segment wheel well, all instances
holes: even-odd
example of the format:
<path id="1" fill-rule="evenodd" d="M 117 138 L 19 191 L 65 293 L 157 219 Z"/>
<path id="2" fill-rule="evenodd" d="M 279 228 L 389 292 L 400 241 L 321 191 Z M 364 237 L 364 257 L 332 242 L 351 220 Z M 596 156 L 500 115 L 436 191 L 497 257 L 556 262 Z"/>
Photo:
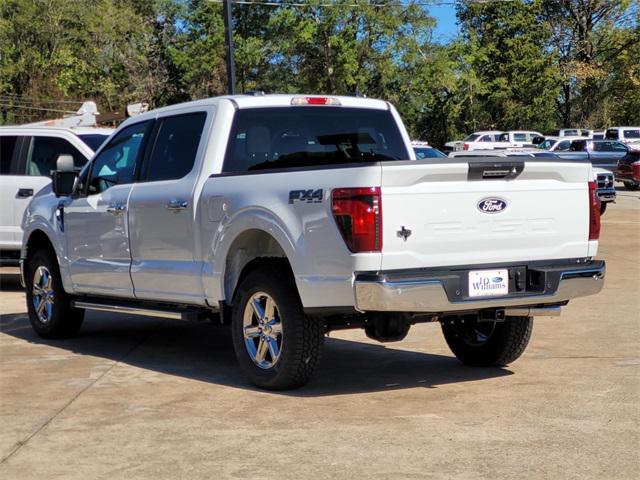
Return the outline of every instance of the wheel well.
<path id="1" fill-rule="evenodd" d="M 263 230 L 253 229 L 244 232 L 237 237 L 232 244 L 227 255 L 225 266 L 224 281 L 224 291 L 227 304 L 231 304 L 237 286 L 247 273 L 255 268 L 257 268 L 272 259 L 279 259 L 286 263 L 287 268 L 291 271 L 291 266 L 284 251 L 276 239 Z"/>
<path id="2" fill-rule="evenodd" d="M 47 249 L 55 255 L 55 250 L 51 242 L 46 234 L 41 230 L 35 230 L 29 237 L 27 244 L 26 254 L 27 256 L 31 253 L 36 251 L 41 248 Z"/>

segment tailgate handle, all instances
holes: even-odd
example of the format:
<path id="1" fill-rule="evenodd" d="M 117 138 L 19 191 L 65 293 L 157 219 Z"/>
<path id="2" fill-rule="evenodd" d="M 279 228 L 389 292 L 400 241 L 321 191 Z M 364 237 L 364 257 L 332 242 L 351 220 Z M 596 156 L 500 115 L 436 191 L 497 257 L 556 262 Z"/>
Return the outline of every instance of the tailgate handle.
<path id="1" fill-rule="evenodd" d="M 469 163 L 468 180 L 490 180 L 495 179 L 510 180 L 514 179 L 520 175 L 524 169 L 524 162 L 475 162 Z"/>

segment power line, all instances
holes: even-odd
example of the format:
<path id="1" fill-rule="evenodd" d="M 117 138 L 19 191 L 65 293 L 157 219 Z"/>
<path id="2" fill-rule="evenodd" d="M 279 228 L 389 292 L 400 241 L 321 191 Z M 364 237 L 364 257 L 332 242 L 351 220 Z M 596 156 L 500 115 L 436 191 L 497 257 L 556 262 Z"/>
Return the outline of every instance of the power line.
<path id="1" fill-rule="evenodd" d="M 17 94 L 0 94 L 0 99 L 3 99 L 7 101 L 16 101 L 24 103 L 44 103 L 67 104 L 74 104 L 81 105 L 84 101 L 74 100 L 56 100 L 51 98 L 41 97 L 35 97 L 25 96 Z"/>
<path id="2" fill-rule="evenodd" d="M 20 110 L 24 109 L 42 111 L 61 113 L 70 114 L 74 114 L 77 112 L 67 110 L 55 109 L 39 107 L 28 106 L 22 105 L 18 105 L 6 103 L 0 103 L 0 107 L 6 107 L 12 109 L 20 109 Z"/>

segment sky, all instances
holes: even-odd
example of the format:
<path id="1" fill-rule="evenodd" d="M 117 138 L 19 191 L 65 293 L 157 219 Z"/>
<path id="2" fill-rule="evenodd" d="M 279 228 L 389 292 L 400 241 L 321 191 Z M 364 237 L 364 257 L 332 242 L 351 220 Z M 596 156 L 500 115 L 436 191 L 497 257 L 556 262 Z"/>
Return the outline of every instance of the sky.
<path id="1" fill-rule="evenodd" d="M 445 43 L 455 37 L 458 32 L 458 28 L 456 24 L 455 7 L 452 5 L 443 5 L 439 6 L 432 6 L 428 8 L 430 15 L 436 19 L 437 23 L 434 33 L 434 40 L 440 43 Z"/>

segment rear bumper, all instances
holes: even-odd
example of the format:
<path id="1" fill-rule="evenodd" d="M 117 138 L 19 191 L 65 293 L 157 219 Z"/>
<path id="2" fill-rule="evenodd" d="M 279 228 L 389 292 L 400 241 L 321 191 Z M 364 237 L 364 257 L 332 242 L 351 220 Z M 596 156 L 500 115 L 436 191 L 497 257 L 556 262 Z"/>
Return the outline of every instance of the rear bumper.
<path id="1" fill-rule="evenodd" d="M 468 273 L 477 267 L 461 269 L 459 266 L 448 269 L 432 269 L 420 271 L 407 271 L 357 275 L 355 281 L 356 308 L 361 311 L 375 311 L 429 313 L 461 312 L 510 307 L 540 307 L 561 305 L 574 298 L 597 294 L 603 287 L 605 272 L 605 261 L 577 261 L 554 264 L 523 264 L 479 266 L 481 270 L 500 267 L 509 269 L 510 281 L 509 295 L 498 297 L 471 298 L 467 297 Z M 521 280 L 523 270 L 526 279 L 523 284 L 511 279 L 512 272 Z"/>

